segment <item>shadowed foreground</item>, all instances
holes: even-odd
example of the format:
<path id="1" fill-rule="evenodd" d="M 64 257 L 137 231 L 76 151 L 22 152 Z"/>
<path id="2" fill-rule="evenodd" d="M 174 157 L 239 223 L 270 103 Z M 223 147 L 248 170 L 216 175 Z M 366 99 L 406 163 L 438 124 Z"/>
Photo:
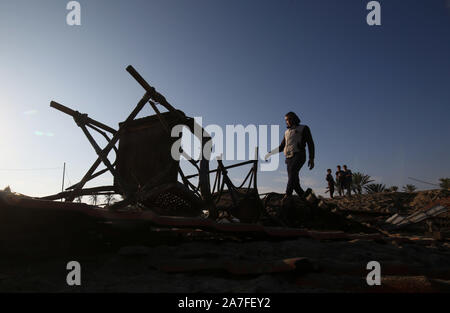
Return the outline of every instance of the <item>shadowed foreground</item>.
<path id="1" fill-rule="evenodd" d="M 200 292 L 441 292 L 450 292 L 450 245 L 447 239 L 436 240 L 420 231 L 418 225 L 412 228 L 395 231 L 383 229 L 384 212 L 388 216 L 398 209 L 390 205 L 394 201 L 403 210 L 417 210 L 422 205 L 416 196 L 400 194 L 378 194 L 375 205 L 368 214 L 365 206 L 376 200 L 371 196 L 362 196 L 349 199 L 324 200 L 320 206 L 326 211 L 332 211 L 341 222 L 330 224 L 331 229 L 336 230 L 363 232 L 367 230 L 380 233 L 383 237 L 373 240 L 332 238 L 325 240 L 304 237 L 280 239 L 252 234 L 214 233 L 198 229 L 179 229 L 122 223 L 99 223 L 79 214 L 50 215 L 45 217 L 43 213 L 25 216 L 13 208 L 1 207 L 0 218 L 2 223 L 0 249 L 0 292 L 179 292 L 183 293 Z M 66 264 L 73 260 L 78 261 L 82 268 L 82 287 L 69 287 L 66 283 Z M 373 287 L 366 285 L 366 266 L 369 261 L 378 261 L 381 265 L 382 285 Z M 320 224 L 305 221 L 303 227 L 318 227 L 320 231 L 326 231 L 326 214 L 314 212 L 315 216 L 322 216 Z M 432 194 L 436 201 L 447 201 Z M 425 202 L 431 202 L 424 195 L 420 194 Z"/>

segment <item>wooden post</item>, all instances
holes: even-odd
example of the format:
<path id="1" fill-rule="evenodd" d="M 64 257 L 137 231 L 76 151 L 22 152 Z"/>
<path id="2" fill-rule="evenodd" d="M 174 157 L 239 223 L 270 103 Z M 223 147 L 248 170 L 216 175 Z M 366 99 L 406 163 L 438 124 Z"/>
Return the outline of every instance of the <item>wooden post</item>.
<path id="1" fill-rule="evenodd" d="M 64 192 L 64 187 L 65 171 L 66 164 L 64 161 L 63 169 L 63 173 L 62 184 L 62 188 L 61 192 Z M 63 201 L 63 199 L 60 200 Z"/>
<path id="2" fill-rule="evenodd" d="M 254 175 L 253 178 L 253 187 L 256 191 L 257 189 L 257 178 L 258 166 L 259 150 L 257 146 L 255 149 L 255 162 L 253 168 Z"/>

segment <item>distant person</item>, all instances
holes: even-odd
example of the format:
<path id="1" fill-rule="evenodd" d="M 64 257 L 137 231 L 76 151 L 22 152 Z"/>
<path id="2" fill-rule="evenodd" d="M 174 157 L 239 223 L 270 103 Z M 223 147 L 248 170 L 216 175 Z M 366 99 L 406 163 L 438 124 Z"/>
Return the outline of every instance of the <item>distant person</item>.
<path id="1" fill-rule="evenodd" d="M 328 183 L 328 185 L 330 196 L 333 200 L 334 196 L 334 188 L 335 182 L 333 178 L 331 169 L 327 169 L 327 172 L 326 179 Z"/>
<path id="2" fill-rule="evenodd" d="M 352 173 L 350 169 L 348 169 L 346 165 L 343 165 L 344 175 L 344 188 L 347 189 L 347 195 L 350 196 L 351 196 L 352 178 Z"/>
<path id="3" fill-rule="evenodd" d="M 288 129 L 285 131 L 284 138 L 279 147 L 276 148 L 269 152 L 265 157 L 266 160 L 272 155 L 283 151 L 286 158 L 288 181 L 286 189 L 286 194 L 283 199 L 283 200 L 291 196 L 294 190 L 298 195 L 302 197 L 306 196 L 304 190 L 300 187 L 299 173 L 306 160 L 306 153 L 305 146 L 308 145 L 309 160 L 308 165 L 311 171 L 314 167 L 314 162 L 315 152 L 313 139 L 309 127 L 305 125 L 301 125 L 299 117 L 293 112 L 290 112 L 285 115 L 285 121 Z"/>
<path id="4" fill-rule="evenodd" d="M 336 178 L 337 187 L 339 195 L 342 196 L 344 192 L 344 186 L 345 188 L 344 179 L 344 175 L 345 175 L 344 171 L 341 170 L 341 166 L 339 165 L 337 165 Z"/>

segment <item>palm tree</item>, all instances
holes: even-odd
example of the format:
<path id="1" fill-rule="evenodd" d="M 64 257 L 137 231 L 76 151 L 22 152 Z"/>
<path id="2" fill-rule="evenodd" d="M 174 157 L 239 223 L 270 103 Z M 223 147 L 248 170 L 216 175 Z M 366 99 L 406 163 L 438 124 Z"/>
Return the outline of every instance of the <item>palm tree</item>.
<path id="1" fill-rule="evenodd" d="M 89 197 L 91 201 L 91 203 L 95 206 L 97 204 L 98 196 L 97 194 L 94 194 Z"/>
<path id="2" fill-rule="evenodd" d="M 384 184 L 370 184 L 365 186 L 364 187 L 364 188 L 368 194 L 379 193 L 385 191 L 385 189 L 386 189 Z"/>
<path id="3" fill-rule="evenodd" d="M 413 192 L 417 189 L 416 186 L 409 184 L 405 185 L 407 186 L 403 186 L 403 191 L 408 193 L 412 193 Z"/>
<path id="4" fill-rule="evenodd" d="M 450 178 L 441 178 L 438 180 L 442 183 L 440 183 L 440 187 L 443 189 L 450 189 Z"/>
<path id="5" fill-rule="evenodd" d="M 399 188 L 398 186 L 391 186 L 389 189 L 389 191 L 393 192 L 397 192 Z"/>
<path id="6" fill-rule="evenodd" d="M 370 176 L 359 172 L 354 172 L 352 178 L 352 189 L 355 193 L 362 194 L 362 189 L 363 191 L 364 186 L 374 181 L 375 180 L 372 180 Z"/>

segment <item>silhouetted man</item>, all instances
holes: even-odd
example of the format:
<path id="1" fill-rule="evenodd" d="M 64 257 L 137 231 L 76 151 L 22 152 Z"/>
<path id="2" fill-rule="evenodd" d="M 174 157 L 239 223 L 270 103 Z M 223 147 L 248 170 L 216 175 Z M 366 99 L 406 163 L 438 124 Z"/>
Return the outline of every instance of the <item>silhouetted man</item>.
<path id="1" fill-rule="evenodd" d="M 352 178 L 352 174 L 351 170 L 348 169 L 346 165 L 343 165 L 344 173 L 344 188 L 348 189 L 347 190 L 347 195 L 350 196 L 351 196 Z"/>
<path id="2" fill-rule="evenodd" d="M 336 181 L 339 195 L 342 196 L 344 192 L 345 185 L 344 176 L 345 175 L 344 171 L 341 170 L 341 166 L 339 165 L 337 166 L 336 177 Z"/>
<path id="3" fill-rule="evenodd" d="M 299 117 L 293 112 L 290 112 L 285 115 L 285 121 L 288 129 L 285 131 L 284 138 L 279 147 L 274 149 L 265 156 L 266 160 L 273 154 L 283 151 L 286 158 L 288 177 L 288 181 L 286 189 L 286 194 L 283 199 L 291 196 L 294 190 L 300 196 L 304 196 L 305 194 L 304 190 L 300 187 L 299 173 L 306 160 L 306 152 L 305 148 L 307 143 L 308 147 L 309 158 L 308 165 L 311 171 L 314 167 L 314 152 L 315 152 L 313 139 L 309 127 L 305 125 L 301 125 Z"/>
<path id="4" fill-rule="evenodd" d="M 328 183 L 329 193 L 330 191 L 330 197 L 333 198 L 334 198 L 334 188 L 335 182 L 333 178 L 331 169 L 327 169 L 327 174 L 326 179 Z"/>

